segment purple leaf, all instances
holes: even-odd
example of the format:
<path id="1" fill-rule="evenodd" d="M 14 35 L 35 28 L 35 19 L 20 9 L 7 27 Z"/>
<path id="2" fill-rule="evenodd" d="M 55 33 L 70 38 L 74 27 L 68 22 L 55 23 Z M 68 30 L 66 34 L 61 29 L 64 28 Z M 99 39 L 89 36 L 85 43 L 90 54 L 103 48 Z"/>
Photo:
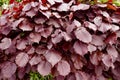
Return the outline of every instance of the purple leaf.
<path id="1" fill-rule="evenodd" d="M 52 16 L 53 15 L 57 18 L 61 18 L 61 15 L 60 17 L 59 13 L 56 12 L 52 12 Z"/>
<path id="2" fill-rule="evenodd" d="M 44 55 L 47 61 L 53 65 L 51 66 L 53 66 L 59 62 L 62 58 L 62 57 L 59 52 L 58 52 L 54 50 L 51 50 L 46 53 L 44 54 L 46 55 Z"/>
<path id="3" fill-rule="evenodd" d="M 57 30 L 53 33 L 55 34 L 50 35 L 52 36 L 52 39 L 51 39 L 54 44 L 59 43 L 63 38 L 62 33 L 61 35 L 61 30 Z"/>
<path id="4" fill-rule="evenodd" d="M 42 61 L 40 56 L 36 56 L 32 57 L 32 58 L 29 62 L 31 66 L 35 65 Z"/>
<path id="5" fill-rule="evenodd" d="M 46 48 L 42 46 L 38 46 L 35 51 L 37 54 L 45 54 L 47 50 Z"/>
<path id="6" fill-rule="evenodd" d="M 43 24 L 46 20 L 46 18 L 40 18 L 42 17 L 38 18 L 35 18 L 34 21 L 36 24 Z"/>
<path id="7" fill-rule="evenodd" d="M 12 24 L 12 28 L 16 30 L 16 28 L 23 20 L 24 22 L 24 18 L 20 18 L 20 19 L 13 22 Z"/>
<path id="8" fill-rule="evenodd" d="M 5 25 L 8 21 L 7 22 L 7 18 L 4 14 L 3 16 L 0 16 L 0 26 L 1 26 Z"/>
<path id="9" fill-rule="evenodd" d="M 29 57 L 27 53 L 22 52 L 20 53 L 16 56 L 16 57 L 15 61 L 18 66 L 21 67 L 25 67 L 28 62 L 29 58 Z"/>
<path id="10" fill-rule="evenodd" d="M 106 55 L 105 53 L 102 57 L 102 60 L 104 64 L 108 67 L 110 67 L 114 68 L 113 59 L 111 55 Z"/>
<path id="11" fill-rule="evenodd" d="M 63 32 L 61 33 L 65 41 L 71 41 L 73 39 L 69 36 L 71 35 L 69 35 L 65 32 Z"/>
<path id="12" fill-rule="evenodd" d="M 12 29 L 9 25 L 6 25 L 3 27 L 2 28 L 0 31 L 2 34 L 7 35 L 9 34 Z"/>
<path id="13" fill-rule="evenodd" d="M 15 63 L 10 62 L 6 62 L 2 68 L 1 71 L 3 75 L 5 78 L 9 78 L 13 76 L 12 75 L 16 72 L 17 67 Z"/>
<path id="14" fill-rule="evenodd" d="M 98 65 L 102 58 L 101 52 L 93 52 L 90 56 L 90 60 L 92 64 L 97 65 Z"/>
<path id="15" fill-rule="evenodd" d="M 84 21 L 85 26 L 93 30 L 94 31 L 98 30 L 97 29 L 97 26 L 94 24 L 90 22 L 86 21 L 85 23 Z"/>
<path id="16" fill-rule="evenodd" d="M 36 7 L 40 4 L 37 2 L 31 2 L 31 6 L 34 7 Z"/>
<path id="17" fill-rule="evenodd" d="M 28 54 L 34 54 L 35 52 L 35 48 L 31 46 L 28 46 L 27 53 Z"/>
<path id="18" fill-rule="evenodd" d="M 31 24 L 25 21 L 23 21 L 23 22 L 19 27 L 21 30 L 26 31 L 32 31 L 33 30 L 33 26 L 31 25 L 29 25 Z"/>
<path id="19" fill-rule="evenodd" d="M 87 45 L 78 41 L 75 42 L 73 47 L 76 53 L 82 56 L 84 56 L 88 51 Z"/>
<path id="20" fill-rule="evenodd" d="M 12 54 L 16 52 L 16 46 L 12 43 L 10 47 L 7 49 L 6 48 L 5 54 Z"/>
<path id="21" fill-rule="evenodd" d="M 112 26 L 111 30 L 114 32 L 119 30 L 120 29 L 118 25 L 116 25 L 112 24 Z"/>
<path id="22" fill-rule="evenodd" d="M 85 28 L 81 28 L 81 29 L 76 30 L 75 33 L 76 38 L 83 42 L 88 43 L 92 41 L 92 36 Z"/>
<path id="23" fill-rule="evenodd" d="M 50 20 L 46 23 L 49 25 L 52 25 L 56 28 L 60 28 L 61 27 L 59 23 L 58 24 L 59 20 L 52 19 L 48 19 Z"/>
<path id="24" fill-rule="evenodd" d="M 66 3 L 62 3 L 57 9 L 59 11 L 69 11 L 70 7 L 70 5 Z"/>
<path id="25" fill-rule="evenodd" d="M 114 33 L 110 33 L 105 39 L 104 42 L 107 43 L 111 44 L 111 45 L 116 43 L 117 39 L 116 33 L 112 32 Z"/>
<path id="26" fill-rule="evenodd" d="M 101 36 L 93 35 L 92 38 L 92 42 L 91 43 L 97 46 L 99 46 L 104 45 L 104 41 L 103 43 L 104 38 Z"/>
<path id="27" fill-rule="evenodd" d="M 85 10 L 89 9 L 90 5 L 84 4 L 78 4 L 80 5 L 76 5 L 71 7 L 71 11 L 84 10 Z"/>
<path id="28" fill-rule="evenodd" d="M 95 67 L 95 72 L 97 76 L 101 76 L 102 74 L 103 69 L 104 67 L 100 65 L 99 65 Z"/>
<path id="29" fill-rule="evenodd" d="M 76 25 L 74 26 L 81 27 L 81 23 L 79 21 L 75 20 L 72 22 Z"/>
<path id="30" fill-rule="evenodd" d="M 41 10 L 47 11 L 48 10 L 50 6 L 49 6 L 47 3 L 45 7 L 44 5 L 40 4 L 39 7 L 40 11 Z"/>
<path id="31" fill-rule="evenodd" d="M 65 80 L 65 77 L 60 75 L 59 75 L 55 77 L 55 80 Z"/>
<path id="32" fill-rule="evenodd" d="M 71 70 L 70 67 L 69 63 L 66 61 L 62 60 L 58 63 L 57 67 L 57 71 L 58 71 L 60 75 L 65 76 L 69 74 Z"/>
<path id="33" fill-rule="evenodd" d="M 72 74 L 67 75 L 66 80 L 76 80 L 75 75 L 71 73 Z"/>
<path id="34" fill-rule="evenodd" d="M 88 51 L 91 52 L 98 50 L 97 49 L 94 45 L 90 44 L 88 46 Z"/>
<path id="35" fill-rule="evenodd" d="M 107 23 L 103 23 L 105 22 L 101 23 L 101 25 L 98 30 L 104 33 L 112 28 L 112 25 Z"/>
<path id="36" fill-rule="evenodd" d="M 94 18 L 94 21 L 95 25 L 100 26 L 102 22 L 102 17 L 100 16 L 98 16 Z"/>
<path id="37" fill-rule="evenodd" d="M 46 38 L 50 36 L 53 31 L 53 27 L 51 25 L 50 27 L 43 29 L 45 30 L 41 32 L 41 36 L 45 37 Z"/>
<path id="38" fill-rule="evenodd" d="M 74 64 L 74 67 L 77 69 L 81 69 L 83 67 L 83 63 L 80 57 L 81 56 L 76 55 L 72 55 L 71 58 Z"/>
<path id="39" fill-rule="evenodd" d="M 26 48 L 27 42 L 26 40 L 18 40 L 16 46 L 16 47 L 18 50 L 22 50 Z"/>
<path id="40" fill-rule="evenodd" d="M 51 17 L 52 13 L 49 11 L 43 11 L 45 12 L 41 11 L 40 11 L 45 17 L 49 19 Z"/>
<path id="41" fill-rule="evenodd" d="M 0 45 L 0 49 L 4 50 L 10 47 L 12 43 L 10 38 L 3 38 L 1 41 Z"/>
<path id="42" fill-rule="evenodd" d="M 43 76 L 45 76 L 51 73 L 51 70 L 52 66 L 49 62 L 45 61 L 41 61 L 37 67 L 38 72 Z"/>
<path id="43" fill-rule="evenodd" d="M 36 11 L 33 9 L 29 10 L 31 11 L 26 12 L 26 15 L 31 18 L 32 18 L 36 15 Z"/>
<path id="44" fill-rule="evenodd" d="M 30 35 L 29 36 L 31 41 L 34 42 L 39 43 L 39 42 L 41 39 L 41 37 L 39 33 L 30 33 Z"/>
<path id="45" fill-rule="evenodd" d="M 90 80 L 88 78 L 90 77 L 88 76 L 83 72 L 79 72 L 81 71 L 75 73 L 76 80 Z"/>
<path id="46" fill-rule="evenodd" d="M 29 11 L 31 8 L 31 4 L 29 3 L 27 3 L 23 8 L 22 10 L 25 11 Z"/>
<path id="47" fill-rule="evenodd" d="M 119 57 L 118 56 L 118 53 L 114 46 L 108 46 L 107 49 L 107 53 L 115 58 Z"/>

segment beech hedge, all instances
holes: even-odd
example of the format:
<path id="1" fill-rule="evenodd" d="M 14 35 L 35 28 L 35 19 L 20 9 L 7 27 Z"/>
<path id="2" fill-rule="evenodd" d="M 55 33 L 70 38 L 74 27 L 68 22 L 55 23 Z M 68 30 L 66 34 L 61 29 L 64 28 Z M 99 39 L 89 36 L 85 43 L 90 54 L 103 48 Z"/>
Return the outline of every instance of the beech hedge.
<path id="1" fill-rule="evenodd" d="M 35 72 L 39 72 L 43 77 L 50 74 L 54 76 L 54 80 L 120 80 L 120 8 L 110 3 L 104 4 L 96 4 L 92 5 L 88 4 L 80 3 L 74 0 L 42 0 L 36 1 L 32 0 L 29 2 L 24 2 L 26 3 L 21 2 L 16 4 L 11 4 L 9 9 L 5 10 L 0 18 L 0 80 L 4 79 L 13 80 L 30 80 L 28 75 L 31 71 Z"/>

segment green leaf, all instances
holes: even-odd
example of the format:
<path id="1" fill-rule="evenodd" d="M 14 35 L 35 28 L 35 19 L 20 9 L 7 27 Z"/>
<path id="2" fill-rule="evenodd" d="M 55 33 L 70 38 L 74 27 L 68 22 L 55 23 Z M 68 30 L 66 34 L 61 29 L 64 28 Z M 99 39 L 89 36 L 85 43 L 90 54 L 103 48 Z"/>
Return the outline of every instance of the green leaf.
<path id="1" fill-rule="evenodd" d="M 16 0 L 17 2 L 21 2 L 23 0 Z"/>
<path id="2" fill-rule="evenodd" d="M 37 72 L 31 72 L 29 73 L 30 77 L 30 80 L 53 80 L 53 76 L 50 74 L 46 76 L 43 76 L 41 75 Z"/>
<path id="3" fill-rule="evenodd" d="M 30 77 L 30 80 L 34 80 L 34 78 L 32 77 Z"/>
<path id="4" fill-rule="evenodd" d="M 107 0 L 98 0 L 102 3 L 107 3 L 109 1 Z"/>
<path id="5" fill-rule="evenodd" d="M 116 5 L 116 6 L 120 6 L 120 1 L 115 1 L 112 3 Z"/>
<path id="6" fill-rule="evenodd" d="M 0 9 L 0 17 L 2 15 L 2 11 Z"/>
<path id="7" fill-rule="evenodd" d="M 114 80 L 111 78 L 107 79 L 110 80 Z"/>

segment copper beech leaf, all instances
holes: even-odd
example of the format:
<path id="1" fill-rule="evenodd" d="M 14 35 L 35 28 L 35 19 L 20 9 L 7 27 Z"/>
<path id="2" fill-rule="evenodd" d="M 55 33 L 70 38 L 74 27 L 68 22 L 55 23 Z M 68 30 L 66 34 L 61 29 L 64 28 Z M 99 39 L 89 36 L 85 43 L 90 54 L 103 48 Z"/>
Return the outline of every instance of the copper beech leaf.
<path id="1" fill-rule="evenodd" d="M 22 52 L 20 53 L 16 56 L 16 57 L 15 61 L 18 66 L 21 67 L 25 67 L 28 62 L 29 58 L 29 57 L 27 53 Z"/>
<path id="2" fill-rule="evenodd" d="M 59 52 L 54 50 L 51 50 L 47 52 L 46 51 L 45 56 L 46 60 L 52 64 L 52 66 L 53 66 L 59 62 L 62 58 L 62 57 Z"/>
<path id="3" fill-rule="evenodd" d="M 68 75 L 71 71 L 70 66 L 68 62 L 64 60 L 62 60 L 58 63 L 57 67 L 57 71 L 58 71 L 60 75 L 64 76 Z"/>
<path id="4" fill-rule="evenodd" d="M 51 73 L 51 70 L 52 66 L 49 62 L 45 61 L 41 61 L 38 65 L 37 67 L 37 71 L 42 75 L 45 76 Z"/>

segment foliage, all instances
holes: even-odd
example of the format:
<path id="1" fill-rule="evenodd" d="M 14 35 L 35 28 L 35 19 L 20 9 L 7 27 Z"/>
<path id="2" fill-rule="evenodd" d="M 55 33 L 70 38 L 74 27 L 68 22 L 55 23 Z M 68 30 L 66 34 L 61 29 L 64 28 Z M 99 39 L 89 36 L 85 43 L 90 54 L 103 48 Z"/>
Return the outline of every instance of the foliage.
<path id="1" fill-rule="evenodd" d="M 53 76 L 51 74 L 44 76 L 44 77 L 37 72 L 30 72 L 30 80 L 53 80 Z"/>
<path id="2" fill-rule="evenodd" d="M 0 18 L 0 80 L 4 79 L 15 80 L 28 80 L 28 73 L 30 73 L 30 79 L 37 79 L 39 78 L 44 79 L 51 78 L 51 73 L 54 77 L 54 80 L 107 80 L 111 79 L 115 80 L 119 80 L 120 78 L 119 72 L 120 68 L 120 39 L 120 7 L 116 6 L 110 2 L 101 3 L 97 2 L 91 2 L 95 5 L 90 5 L 89 2 L 82 1 L 84 2 L 82 3 L 75 0 L 25 0 L 20 2 L 10 2 L 9 8 L 2 11 L 2 15 Z M 37 71 L 35 72 L 29 72 L 31 71 Z"/>

